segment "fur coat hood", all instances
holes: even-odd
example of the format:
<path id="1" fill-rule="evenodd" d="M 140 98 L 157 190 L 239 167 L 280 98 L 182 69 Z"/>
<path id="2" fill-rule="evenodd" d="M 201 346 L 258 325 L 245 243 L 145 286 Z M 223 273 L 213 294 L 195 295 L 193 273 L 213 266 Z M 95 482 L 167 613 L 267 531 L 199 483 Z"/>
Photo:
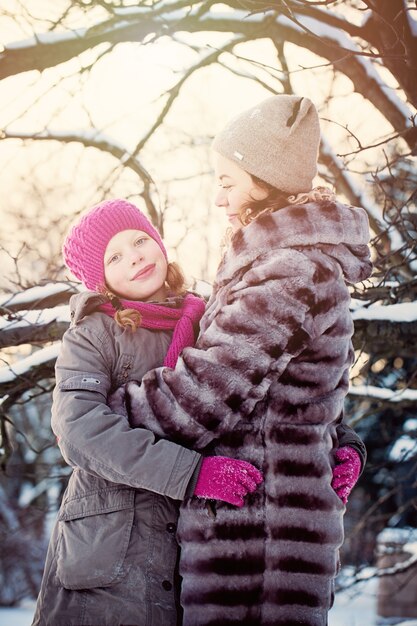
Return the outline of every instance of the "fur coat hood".
<path id="1" fill-rule="evenodd" d="M 244 267 L 250 265 L 256 259 L 276 248 L 292 248 L 301 249 L 307 247 L 319 248 L 329 256 L 334 258 L 340 265 L 345 281 L 352 284 L 364 280 L 370 276 L 372 269 L 368 245 L 369 241 L 369 221 L 364 209 L 346 205 L 336 201 L 325 201 L 323 202 L 312 202 L 301 205 L 291 205 L 272 213 L 266 214 L 235 233 L 221 263 L 216 278 L 216 285 L 220 286 L 231 280 L 234 275 Z"/>

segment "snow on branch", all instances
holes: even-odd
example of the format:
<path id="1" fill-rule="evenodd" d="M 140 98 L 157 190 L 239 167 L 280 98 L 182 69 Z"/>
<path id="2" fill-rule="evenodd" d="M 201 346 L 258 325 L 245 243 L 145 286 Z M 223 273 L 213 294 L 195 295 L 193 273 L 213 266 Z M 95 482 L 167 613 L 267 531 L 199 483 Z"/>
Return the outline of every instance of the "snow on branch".
<path id="1" fill-rule="evenodd" d="M 50 370 L 54 363 L 58 355 L 61 346 L 60 341 L 51 345 L 36 351 L 28 357 L 20 360 L 12 365 L 0 368 L 0 394 L 4 388 L 19 379 L 31 379 L 36 378 L 37 373 Z"/>
<path id="2" fill-rule="evenodd" d="M 92 147 L 111 154 L 127 167 L 133 170 L 145 182 L 153 182 L 151 175 L 141 163 L 137 157 L 133 158 L 129 151 L 123 146 L 107 135 L 94 129 L 89 129 L 78 131 L 74 130 L 68 131 L 53 131 L 48 129 L 36 134 L 23 132 L 14 132 L 4 129 L 2 136 L 3 139 L 16 139 L 40 141 L 58 141 L 64 143 L 70 143 L 75 142 L 83 144 L 86 147 Z"/>
<path id="3" fill-rule="evenodd" d="M 136 153 L 132 153 L 113 139 L 103 133 L 93 129 L 78 131 L 53 131 L 48 129 L 37 134 L 21 132 L 11 132 L 6 129 L 0 134 L 0 139 L 19 139 L 35 141 L 58 141 L 62 143 L 69 143 L 76 142 L 80 143 L 86 147 L 92 147 L 104 152 L 112 155 L 118 160 L 120 164 L 136 173 L 143 182 L 144 188 L 142 195 L 144 200 L 151 220 L 155 226 L 161 228 L 160 217 L 157 209 L 151 198 L 149 191 L 150 187 L 154 182 L 150 174 L 142 164 L 138 158 Z"/>
<path id="4" fill-rule="evenodd" d="M 391 305 L 380 305 L 376 304 L 366 307 L 357 308 L 353 311 L 352 316 L 354 320 L 385 320 L 391 322 L 405 322 L 409 323 L 417 321 L 417 302 L 405 302 Z"/>
<path id="5" fill-rule="evenodd" d="M 98 23 L 88 28 L 78 29 L 73 29 L 62 32 L 36 33 L 32 38 L 7 44 L 0 54 L 0 79 L 20 73 L 32 70 L 42 71 L 47 68 L 57 66 L 102 43 L 114 44 L 125 41 L 142 41 L 147 35 L 163 30 L 163 23 L 159 20 L 154 20 L 135 15 L 131 20 L 124 18 L 118 22 L 113 19 Z"/>
<path id="6" fill-rule="evenodd" d="M 337 28 L 324 22 L 323 20 L 308 16 L 300 16 L 297 23 L 309 33 L 321 39 L 332 43 L 339 53 L 344 51 L 355 55 L 355 60 L 361 64 L 370 83 L 369 87 L 374 86 L 378 87 L 382 95 L 386 97 L 403 117 L 403 125 L 406 127 L 412 127 L 411 116 L 411 112 L 405 103 L 399 98 L 394 89 L 388 86 L 378 73 L 374 65 L 368 57 L 371 56 L 364 52 L 355 42 L 352 38 L 348 37 L 345 29 Z"/>
<path id="7" fill-rule="evenodd" d="M 397 563 L 391 567 L 381 568 L 367 567 L 362 571 L 357 572 L 354 576 L 349 576 L 346 582 L 338 585 L 338 591 L 344 590 L 348 589 L 357 584 L 376 578 L 381 578 L 383 577 L 397 575 L 401 573 L 406 572 L 415 566 L 417 562 L 417 554 L 412 554 L 408 560 Z M 408 620 L 406 624 L 409 624 Z M 397 625 L 401 626 L 401 624 Z"/>
<path id="8" fill-rule="evenodd" d="M 155 38 L 181 31 L 192 33 L 205 31 L 241 34 L 252 39 L 270 37 L 275 41 L 288 41 L 305 48 L 327 59 L 339 70 L 351 79 L 357 92 L 364 94 L 386 117 L 397 131 L 410 128 L 410 142 L 412 131 L 411 112 L 393 89 L 387 86 L 379 75 L 370 59 L 365 57 L 374 55 L 363 51 L 353 38 L 355 34 L 339 16 L 333 15 L 333 23 L 322 12 L 307 16 L 294 5 L 294 9 L 283 16 L 282 11 L 249 14 L 230 7 L 229 12 L 212 7 L 208 12 L 192 2 L 182 3 L 168 3 L 159 7 L 141 7 L 140 11 L 129 11 L 96 24 L 87 29 L 39 34 L 29 40 L 8 44 L 0 55 L 0 79 L 10 75 L 34 69 L 41 70 L 71 59 L 103 42 L 111 44 L 129 41 L 144 42 L 151 34 Z"/>
<path id="9" fill-rule="evenodd" d="M 405 302 L 389 305 L 374 304 L 370 305 L 366 302 L 358 304 L 357 300 L 352 302 L 351 308 L 355 329 L 353 340 L 353 347 L 384 356 L 407 356 L 414 357 L 417 350 L 417 302 Z"/>
<path id="10" fill-rule="evenodd" d="M 343 30 L 324 24 L 319 20 L 305 16 L 299 16 L 298 24 L 294 24 L 290 19 L 280 15 L 277 22 L 276 36 L 308 49 L 331 62 L 337 71 L 344 73 L 352 82 L 356 91 L 364 95 L 386 118 L 397 132 L 402 132 L 407 129 L 403 134 L 403 138 L 413 148 L 417 133 L 414 125 L 412 112 L 398 96 L 393 88 L 387 86 L 376 70 L 374 64 L 351 38 Z"/>
<path id="11" fill-rule="evenodd" d="M 63 305 L 53 308 L 46 309 L 42 311 L 37 310 L 21 311 L 18 313 L 9 313 L 6 318 L 0 318 L 0 349 L 5 347 L 16 346 L 29 343 L 50 342 L 61 338 L 70 323 L 70 311 L 68 305 Z"/>
<path id="12" fill-rule="evenodd" d="M 66 304 L 41 311 L 37 310 L 22 311 L 17 315 L 9 315 L 9 319 L 0 319 L 0 329 L 2 333 L 6 331 L 18 328 L 23 328 L 27 326 L 49 324 L 53 321 L 57 321 L 70 322 L 70 317 L 69 308 Z"/>
<path id="13" fill-rule="evenodd" d="M 408 357 L 415 357 L 417 346 L 417 321 L 405 322 L 373 318 L 367 319 L 358 318 L 354 320 L 355 326 L 355 331 L 353 337 L 353 344 L 355 349 L 378 355 L 382 357 L 395 356 Z"/>
<path id="14" fill-rule="evenodd" d="M 24 309 L 36 310 L 54 307 L 58 304 L 69 301 L 70 296 L 79 291 L 78 284 L 67 282 L 52 282 L 40 286 L 36 286 L 14 294 L 0 296 L 0 314 L 6 314 Z"/>
<path id="15" fill-rule="evenodd" d="M 370 400 L 370 401 L 374 400 L 392 403 L 417 403 L 417 389 L 409 389 L 393 390 L 385 388 L 381 388 L 370 385 L 355 385 L 350 387 L 348 393 L 350 397 L 356 397 Z"/>
<path id="16" fill-rule="evenodd" d="M 385 302 L 396 303 L 403 302 L 405 299 L 410 300 L 417 300 L 417 277 L 410 280 L 400 282 L 397 280 L 388 280 L 384 279 L 368 288 L 359 295 L 361 291 L 351 299 L 350 310 L 354 311 L 360 308 L 367 307 L 372 303 L 380 301 Z"/>
<path id="17" fill-rule="evenodd" d="M 380 578 L 380 577 L 397 575 L 397 574 L 405 572 L 409 570 L 414 567 L 417 563 L 417 553 L 410 556 L 407 560 L 396 564 L 390 567 L 379 569 L 378 570 L 376 575 Z"/>

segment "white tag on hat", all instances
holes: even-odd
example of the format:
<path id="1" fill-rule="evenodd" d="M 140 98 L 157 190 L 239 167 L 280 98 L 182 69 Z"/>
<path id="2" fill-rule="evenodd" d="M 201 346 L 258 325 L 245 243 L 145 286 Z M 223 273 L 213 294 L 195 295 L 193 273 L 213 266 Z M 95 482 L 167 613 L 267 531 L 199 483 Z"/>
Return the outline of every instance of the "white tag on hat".
<path id="1" fill-rule="evenodd" d="M 233 155 L 238 159 L 242 161 L 244 157 L 240 152 L 236 151 L 234 151 Z"/>

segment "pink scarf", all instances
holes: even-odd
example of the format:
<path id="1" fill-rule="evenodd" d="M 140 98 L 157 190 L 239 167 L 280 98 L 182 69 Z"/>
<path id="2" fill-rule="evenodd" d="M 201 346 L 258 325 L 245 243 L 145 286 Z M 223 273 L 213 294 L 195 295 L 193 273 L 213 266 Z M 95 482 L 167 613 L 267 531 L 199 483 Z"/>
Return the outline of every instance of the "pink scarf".
<path id="1" fill-rule="evenodd" d="M 188 293 L 184 298 L 171 300 L 166 303 L 151 303 L 118 299 L 123 309 L 131 308 L 137 310 L 142 316 L 141 326 L 148 329 L 161 330 L 174 329 L 173 335 L 163 365 L 171 368 L 175 367 L 179 355 L 184 347 L 193 346 L 195 342 L 194 325 L 199 322 L 205 310 L 205 303 L 203 299 L 192 294 Z M 99 309 L 113 318 L 117 309 L 109 302 L 101 305 Z"/>

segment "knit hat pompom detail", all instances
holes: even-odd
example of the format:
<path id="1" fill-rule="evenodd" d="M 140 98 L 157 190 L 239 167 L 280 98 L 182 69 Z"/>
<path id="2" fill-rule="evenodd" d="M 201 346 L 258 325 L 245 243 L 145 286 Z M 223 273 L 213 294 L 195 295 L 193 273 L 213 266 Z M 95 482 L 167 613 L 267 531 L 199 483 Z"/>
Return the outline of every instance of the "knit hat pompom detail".
<path id="1" fill-rule="evenodd" d="M 144 214 L 133 204 L 123 199 L 114 199 L 101 202 L 82 215 L 70 229 L 63 244 L 63 254 L 65 263 L 68 268 L 84 285 L 88 290 L 99 291 L 105 286 L 104 267 L 104 254 L 108 244 L 113 236 L 124 230 L 140 230 L 146 233 L 157 242 L 167 260 L 167 253 L 159 233 Z"/>
<path id="2" fill-rule="evenodd" d="M 317 159 L 320 140 L 320 128 L 318 114 L 314 105 L 308 98 L 292 95 L 276 95 L 265 100 L 235 117 L 215 137 L 211 148 L 239 165 L 242 169 L 281 190 L 293 194 L 311 191 L 313 179 L 317 172 Z"/>

